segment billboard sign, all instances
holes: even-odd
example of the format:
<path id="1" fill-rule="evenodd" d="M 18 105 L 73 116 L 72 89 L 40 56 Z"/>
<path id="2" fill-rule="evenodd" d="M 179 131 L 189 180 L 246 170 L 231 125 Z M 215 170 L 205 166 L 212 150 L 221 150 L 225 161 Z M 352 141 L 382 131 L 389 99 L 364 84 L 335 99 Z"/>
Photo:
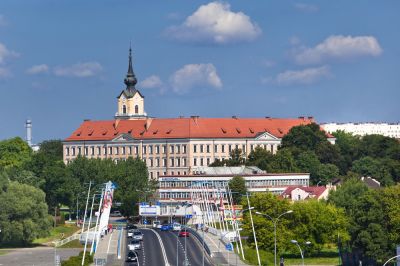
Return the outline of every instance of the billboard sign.
<path id="1" fill-rule="evenodd" d="M 158 205 L 148 206 L 150 205 L 140 205 L 139 208 L 139 215 L 142 216 L 160 216 L 160 206 Z"/>
<path id="2" fill-rule="evenodd" d="M 225 205 L 223 210 L 224 220 L 226 221 L 239 220 L 239 221 L 243 219 L 243 214 L 242 209 L 243 211 L 243 206 L 241 205 L 235 205 L 231 206 L 229 205 Z"/>

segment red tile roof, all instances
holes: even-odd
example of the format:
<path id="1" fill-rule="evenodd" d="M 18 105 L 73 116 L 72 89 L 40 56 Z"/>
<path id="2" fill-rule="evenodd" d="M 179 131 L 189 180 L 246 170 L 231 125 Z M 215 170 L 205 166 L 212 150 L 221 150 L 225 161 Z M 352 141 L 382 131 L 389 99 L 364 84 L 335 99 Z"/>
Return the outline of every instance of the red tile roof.
<path id="1" fill-rule="evenodd" d="M 92 121 L 84 121 L 77 130 L 74 131 L 65 141 L 111 140 L 123 133 L 131 135 L 134 139 L 165 139 L 194 138 L 254 138 L 263 133 L 266 132 L 278 138 L 282 138 L 293 126 L 304 125 L 314 122 L 313 118 L 282 119 L 272 118 L 208 118 L 192 117 L 190 118 L 151 118 L 140 120 L 114 120 Z"/>
<path id="2" fill-rule="evenodd" d="M 323 186 L 311 186 L 307 187 L 303 186 L 290 186 L 280 195 L 283 197 L 291 197 L 291 195 L 292 191 L 296 189 L 300 189 L 308 193 L 313 196 L 317 199 L 324 193 L 327 188 Z"/>

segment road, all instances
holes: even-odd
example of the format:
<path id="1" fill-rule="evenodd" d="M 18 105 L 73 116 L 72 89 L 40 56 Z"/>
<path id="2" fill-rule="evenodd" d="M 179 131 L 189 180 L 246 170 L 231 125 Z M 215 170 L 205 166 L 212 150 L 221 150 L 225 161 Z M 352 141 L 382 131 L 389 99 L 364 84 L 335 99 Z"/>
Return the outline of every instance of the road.
<path id="1" fill-rule="evenodd" d="M 188 238 L 178 237 L 178 232 L 167 232 L 158 230 L 146 229 L 139 229 L 145 235 L 142 244 L 142 249 L 138 250 L 139 260 L 139 266 L 155 266 L 166 265 L 165 259 L 170 266 L 185 266 L 185 241 L 186 239 L 187 260 L 189 264 L 186 265 L 197 266 L 202 266 L 203 257 L 201 247 L 192 236 L 186 237 Z M 211 266 L 207 258 L 206 253 L 204 256 L 204 266 Z M 131 263 L 125 263 L 125 266 L 138 265 Z M 128 251 L 127 246 L 125 252 L 125 258 Z M 129 243 L 130 239 L 127 238 L 125 242 Z M 163 247 L 165 252 L 163 254 Z"/>

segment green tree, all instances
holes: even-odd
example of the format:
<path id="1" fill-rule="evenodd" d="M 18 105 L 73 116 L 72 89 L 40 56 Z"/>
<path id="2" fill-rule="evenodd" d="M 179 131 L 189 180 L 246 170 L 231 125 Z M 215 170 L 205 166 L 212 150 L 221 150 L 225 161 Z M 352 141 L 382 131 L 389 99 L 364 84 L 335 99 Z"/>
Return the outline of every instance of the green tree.
<path id="1" fill-rule="evenodd" d="M 323 142 L 327 142 L 327 138 L 325 132 L 321 130 L 319 125 L 312 123 L 312 124 L 296 126 L 291 128 L 289 132 L 282 138 L 282 142 L 281 147 L 284 148 L 296 147 L 302 150 L 311 150 L 315 151 L 318 145 Z"/>
<path id="2" fill-rule="evenodd" d="M 45 155 L 49 158 L 49 157 L 54 159 L 52 160 L 63 160 L 63 145 L 61 141 L 62 140 L 47 140 L 40 143 L 40 148 L 38 152 L 39 153 L 41 153 Z"/>
<path id="3" fill-rule="evenodd" d="M 390 171 L 390 167 L 386 167 L 386 165 L 384 165 L 380 159 L 377 159 L 367 156 L 353 162 L 352 171 L 361 175 L 362 176 L 370 176 L 373 178 L 377 179 L 381 184 L 385 186 L 394 184 L 393 183 L 393 178 L 391 175 Z"/>
<path id="4" fill-rule="evenodd" d="M 269 164 L 267 169 L 269 172 L 282 173 L 293 173 L 298 171 L 295 160 L 290 149 L 284 148 L 286 149 L 279 149 L 277 153 L 274 156 L 271 163 Z"/>
<path id="5" fill-rule="evenodd" d="M 246 165 L 252 166 L 256 166 L 263 170 L 267 170 L 268 166 L 271 162 L 273 159 L 273 154 L 265 149 L 262 148 L 257 146 L 253 151 L 251 151 L 246 162 Z"/>
<path id="6" fill-rule="evenodd" d="M 360 153 L 364 156 L 368 156 L 376 158 L 381 158 L 388 157 L 396 160 L 400 160 L 400 143 L 396 139 L 379 135 L 367 135 L 362 138 L 360 148 Z"/>
<path id="7" fill-rule="evenodd" d="M 332 145 L 330 142 L 326 141 L 319 143 L 316 147 L 315 152 L 319 159 L 321 163 L 326 163 L 338 165 L 341 160 L 338 146 Z"/>
<path id="8" fill-rule="evenodd" d="M 51 219 L 47 213 L 47 206 L 45 200 L 45 194 L 41 190 L 31 186 L 12 181 L 10 182 L 6 181 L 3 176 L 2 185 L 2 190 L 0 190 L 0 229 L 1 227 L 0 242 L 3 245 L 26 245 L 30 243 L 35 239 L 39 237 L 43 237 L 48 234 L 51 223 Z"/>
<path id="9" fill-rule="evenodd" d="M 247 192 L 247 190 L 244 177 L 238 176 L 234 176 L 228 183 L 230 189 L 232 193 L 232 197 L 234 204 L 239 204 L 241 203 L 242 195 L 245 195 Z"/>
<path id="10" fill-rule="evenodd" d="M 320 165 L 315 176 L 311 179 L 311 182 L 314 184 L 318 184 L 319 181 L 322 185 L 325 185 L 332 181 L 333 179 L 338 177 L 339 175 L 339 170 L 337 166 L 332 164 L 320 164 Z"/>
<path id="11" fill-rule="evenodd" d="M 25 170 L 21 168 L 11 168 L 7 170 L 8 176 L 8 178 L 12 181 L 17 181 L 17 182 L 33 186 L 39 188 L 43 187 L 45 181 L 42 177 L 38 177 L 31 171 Z"/>
<path id="12" fill-rule="evenodd" d="M 353 161 L 360 158 L 360 146 L 361 141 L 358 136 L 354 136 L 350 133 L 347 133 L 343 131 L 338 131 L 333 133 L 336 139 L 335 144 L 339 149 L 340 153 L 340 160 L 339 164 L 340 174 L 345 175 L 352 165 Z"/>
<path id="13" fill-rule="evenodd" d="M 0 168 L 6 168 L 4 169 L 15 167 L 20 167 L 30 160 L 32 152 L 31 148 L 27 145 L 28 144 L 19 137 L 0 141 Z"/>
<path id="14" fill-rule="evenodd" d="M 296 161 L 296 164 L 300 171 L 310 173 L 310 175 L 311 183 L 316 184 L 318 183 L 319 179 L 318 173 L 321 164 L 315 152 L 311 151 L 305 151 L 301 153 L 300 153 Z"/>

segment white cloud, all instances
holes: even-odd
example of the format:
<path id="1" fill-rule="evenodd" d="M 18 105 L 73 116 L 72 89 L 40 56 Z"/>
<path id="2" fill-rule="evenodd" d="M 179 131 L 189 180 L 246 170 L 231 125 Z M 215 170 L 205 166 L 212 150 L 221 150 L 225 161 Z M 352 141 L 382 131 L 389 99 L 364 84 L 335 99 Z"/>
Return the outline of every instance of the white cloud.
<path id="1" fill-rule="evenodd" d="M 372 36 L 355 36 L 357 37 L 339 35 L 335 35 L 329 37 L 319 44 L 312 48 L 305 48 L 303 49 L 295 55 L 295 61 L 299 64 L 316 64 L 327 61 L 331 59 L 341 60 L 358 57 L 367 56 L 379 56 L 383 51 L 378 42 L 376 38 Z"/>
<path id="2" fill-rule="evenodd" d="M 102 67 L 100 63 L 96 62 L 85 62 L 83 63 L 78 63 L 71 66 L 61 66 L 55 67 L 54 72 L 55 76 L 77 77 L 83 78 L 86 77 L 90 77 L 95 75 L 99 73 L 102 69 Z"/>
<path id="3" fill-rule="evenodd" d="M 252 22 L 249 16 L 241 12 L 231 12 L 229 3 L 216 2 L 212 2 L 201 6 L 179 26 L 170 27 L 165 33 L 170 37 L 182 41 L 202 43 L 227 44 L 227 43 L 244 42 L 252 41 L 261 34 L 261 30 L 256 23 Z"/>
<path id="4" fill-rule="evenodd" d="M 0 79 L 4 79 L 12 76 L 11 72 L 6 68 L 2 67 L 0 67 Z"/>
<path id="5" fill-rule="evenodd" d="M 39 64 L 41 65 L 35 65 L 26 70 L 27 75 L 28 74 L 35 75 L 35 74 L 48 73 L 49 69 L 48 65 L 44 64 Z"/>
<path id="6" fill-rule="evenodd" d="M 294 7 L 299 10 L 305 12 L 309 12 L 309 13 L 313 12 L 317 12 L 319 10 L 318 6 L 317 6 L 310 4 L 301 3 L 298 3 L 294 4 Z"/>
<path id="7" fill-rule="evenodd" d="M 305 84 L 311 84 L 316 82 L 324 78 L 327 78 L 331 76 L 331 74 L 330 70 L 328 66 L 323 66 L 321 67 L 313 68 L 309 68 L 301 70 L 289 70 L 278 74 L 275 80 L 274 80 L 278 85 L 282 85 Z"/>
<path id="8" fill-rule="evenodd" d="M 218 89 L 222 87 L 222 82 L 220 78 L 217 73 L 215 66 L 212 64 L 189 64 L 184 66 L 173 74 L 170 79 L 171 85 L 173 91 L 179 94 L 183 94 L 189 92 L 190 88 L 201 86 L 209 86 Z"/>
<path id="9" fill-rule="evenodd" d="M 143 88 L 153 89 L 154 88 L 161 88 L 164 86 L 163 83 L 159 77 L 155 75 L 152 75 L 148 77 L 147 78 L 140 82 L 139 86 Z"/>
<path id="10" fill-rule="evenodd" d="M 4 64 L 6 59 L 12 57 L 17 57 L 19 54 L 13 51 L 10 51 L 4 44 L 0 43 L 0 64 Z"/>

